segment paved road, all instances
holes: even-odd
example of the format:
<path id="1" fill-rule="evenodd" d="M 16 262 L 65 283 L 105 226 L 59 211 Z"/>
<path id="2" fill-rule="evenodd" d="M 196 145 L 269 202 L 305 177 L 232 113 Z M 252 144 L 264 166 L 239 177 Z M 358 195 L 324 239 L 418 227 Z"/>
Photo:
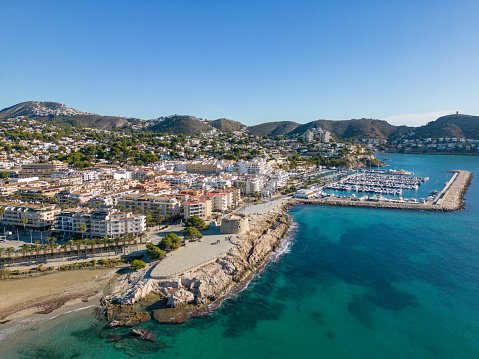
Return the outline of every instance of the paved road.
<path id="1" fill-rule="evenodd" d="M 238 212 L 241 213 L 248 215 L 257 213 L 262 214 L 266 213 L 272 210 L 277 206 L 282 203 L 288 200 L 288 197 L 284 196 L 280 196 L 280 197 L 272 199 L 273 200 L 264 200 L 260 203 L 254 204 L 252 203 L 241 208 Z"/>

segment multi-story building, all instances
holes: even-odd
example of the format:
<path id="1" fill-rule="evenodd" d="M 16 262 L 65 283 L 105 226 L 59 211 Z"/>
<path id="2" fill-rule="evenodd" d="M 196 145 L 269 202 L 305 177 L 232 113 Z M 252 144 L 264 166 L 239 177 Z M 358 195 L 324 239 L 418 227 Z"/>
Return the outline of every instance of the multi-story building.
<path id="1" fill-rule="evenodd" d="M 60 209 L 55 208 L 55 205 L 35 204 L 11 202 L 4 202 L 0 202 L 0 207 L 5 207 L 5 212 L 1 221 L 3 226 L 22 227 L 32 229 L 45 231 L 50 229 L 53 223 L 56 214 L 60 213 Z M 21 222 L 24 217 L 28 220 L 25 224 Z"/>
<path id="2" fill-rule="evenodd" d="M 314 137 L 314 133 L 308 129 L 304 134 L 303 136 L 304 140 L 304 141 L 309 143 L 313 141 Z"/>
<path id="3" fill-rule="evenodd" d="M 243 178 L 234 180 L 234 183 L 235 187 L 240 188 L 242 193 L 247 194 L 253 194 L 257 192 L 260 193 L 263 187 L 263 181 L 261 177 L 255 177 L 253 178 Z"/>
<path id="4" fill-rule="evenodd" d="M 91 237 L 108 237 L 121 236 L 129 233 L 136 235 L 146 230 L 146 216 L 141 214 L 135 215 L 131 213 L 119 212 L 110 209 L 110 210 L 103 209 L 95 211 L 91 215 Z"/>
<path id="5" fill-rule="evenodd" d="M 98 172 L 94 171 L 84 171 L 86 172 L 81 172 L 82 180 L 84 182 L 88 182 L 97 181 L 99 180 L 99 176 Z"/>
<path id="6" fill-rule="evenodd" d="M 178 171 L 192 173 L 217 173 L 221 172 L 222 168 L 221 164 L 216 161 L 210 160 L 212 161 L 200 161 L 186 162 L 182 162 L 175 164 L 175 171 Z"/>
<path id="7" fill-rule="evenodd" d="M 168 215 L 172 218 L 178 218 L 181 214 L 181 204 L 174 196 L 160 195 L 162 196 L 134 195 L 127 195 L 118 199 L 118 204 L 123 205 L 125 209 L 131 209 L 133 212 L 138 211 L 145 213 L 149 210 L 155 218 L 160 215 Z"/>
<path id="8" fill-rule="evenodd" d="M 204 220 L 208 220 L 211 216 L 212 208 L 212 203 L 210 199 L 202 197 L 196 200 L 188 201 L 184 202 L 183 206 L 184 208 L 184 218 L 186 219 L 190 217 L 195 215 L 199 217 Z"/>
<path id="9" fill-rule="evenodd" d="M 215 192 L 210 192 L 204 195 L 204 197 L 206 197 L 210 199 L 212 203 L 212 211 L 221 212 L 223 212 L 227 210 L 229 206 L 228 204 L 229 202 L 231 206 L 232 193 L 230 197 L 227 193 Z"/>
<path id="10" fill-rule="evenodd" d="M 52 174 L 57 171 L 63 170 L 67 169 L 67 164 L 62 162 L 56 161 L 52 161 L 54 162 L 48 163 L 22 164 L 19 176 L 22 178 L 37 176 L 42 179 L 50 179 Z"/>
<path id="11" fill-rule="evenodd" d="M 114 209 L 79 209 L 73 208 L 64 210 L 55 216 L 55 230 L 61 232 L 64 237 L 70 238 L 76 235 L 81 235 L 90 238 L 96 237 L 100 238 L 107 237 L 111 238 L 117 236 L 121 236 L 129 233 L 136 235 L 146 230 L 146 216 L 142 215 L 137 215 L 130 213 L 121 212 Z"/>

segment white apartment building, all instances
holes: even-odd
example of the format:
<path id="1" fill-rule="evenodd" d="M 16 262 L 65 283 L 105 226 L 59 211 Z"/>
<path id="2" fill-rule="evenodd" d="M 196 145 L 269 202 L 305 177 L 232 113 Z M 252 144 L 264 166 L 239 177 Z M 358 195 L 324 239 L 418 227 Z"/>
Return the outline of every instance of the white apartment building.
<path id="1" fill-rule="evenodd" d="M 80 172 L 82 179 L 83 182 L 87 182 L 98 181 L 99 179 L 99 177 L 98 172 L 94 171 L 87 171 L 83 172 Z"/>
<path id="2" fill-rule="evenodd" d="M 72 208 L 64 210 L 55 216 L 55 230 L 61 232 L 65 238 L 70 238 L 76 235 L 81 235 L 88 238 L 98 237 L 99 238 L 107 237 L 111 238 L 117 236 L 122 236 L 129 233 L 136 235 L 146 230 L 146 216 L 142 215 L 135 215 L 131 213 L 120 212 L 114 209 L 103 209 L 97 210 L 81 208 L 83 209 Z M 81 231 L 82 225 L 85 225 L 86 231 Z"/>

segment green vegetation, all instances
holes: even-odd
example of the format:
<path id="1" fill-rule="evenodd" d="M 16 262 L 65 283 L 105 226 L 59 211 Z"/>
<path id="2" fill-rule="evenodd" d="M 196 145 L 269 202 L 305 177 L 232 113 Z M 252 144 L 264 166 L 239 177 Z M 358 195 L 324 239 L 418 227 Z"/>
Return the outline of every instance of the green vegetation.
<path id="1" fill-rule="evenodd" d="M 192 241 L 196 240 L 200 240 L 203 236 L 197 228 L 193 227 L 188 227 L 183 231 L 183 235 L 186 240 L 190 240 Z"/>
<path id="2" fill-rule="evenodd" d="M 189 217 L 185 222 L 185 227 L 191 227 L 195 228 L 199 230 L 204 230 L 208 229 L 208 225 L 205 223 L 203 219 L 196 215 Z"/>
<path id="3" fill-rule="evenodd" d="M 179 248 L 181 245 L 182 241 L 180 237 L 173 233 L 171 233 L 163 237 L 159 244 L 159 248 L 166 251 L 170 251 Z"/>
<path id="4" fill-rule="evenodd" d="M 147 251 L 147 255 L 150 259 L 155 260 L 159 260 L 163 258 L 166 254 L 167 253 L 163 250 L 162 250 L 157 246 L 156 246 L 150 242 L 149 241 L 146 245 Z"/>
<path id="5" fill-rule="evenodd" d="M 146 266 L 145 262 L 144 262 L 140 260 L 136 259 L 132 261 L 129 267 L 132 270 L 136 271 L 140 269 L 145 268 Z"/>
<path id="6" fill-rule="evenodd" d="M 4 267 L 3 267 L 1 268 L 0 269 L 0 279 L 6 279 L 10 277 L 11 273 L 11 272 L 8 268 Z"/>

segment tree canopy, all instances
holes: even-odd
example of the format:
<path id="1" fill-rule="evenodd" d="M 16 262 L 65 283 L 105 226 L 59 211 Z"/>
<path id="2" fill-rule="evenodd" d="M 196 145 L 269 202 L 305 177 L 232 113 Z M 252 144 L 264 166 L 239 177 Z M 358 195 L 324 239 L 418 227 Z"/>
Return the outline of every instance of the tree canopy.
<path id="1" fill-rule="evenodd" d="M 185 222 L 185 227 L 191 227 L 195 228 L 199 230 L 205 230 L 209 227 L 208 226 L 204 221 L 203 219 L 196 215 L 189 217 Z"/>
<path id="2" fill-rule="evenodd" d="M 183 231 L 183 235 L 185 239 L 190 240 L 198 240 L 202 238 L 203 236 L 197 228 L 192 227 L 188 227 Z"/>

